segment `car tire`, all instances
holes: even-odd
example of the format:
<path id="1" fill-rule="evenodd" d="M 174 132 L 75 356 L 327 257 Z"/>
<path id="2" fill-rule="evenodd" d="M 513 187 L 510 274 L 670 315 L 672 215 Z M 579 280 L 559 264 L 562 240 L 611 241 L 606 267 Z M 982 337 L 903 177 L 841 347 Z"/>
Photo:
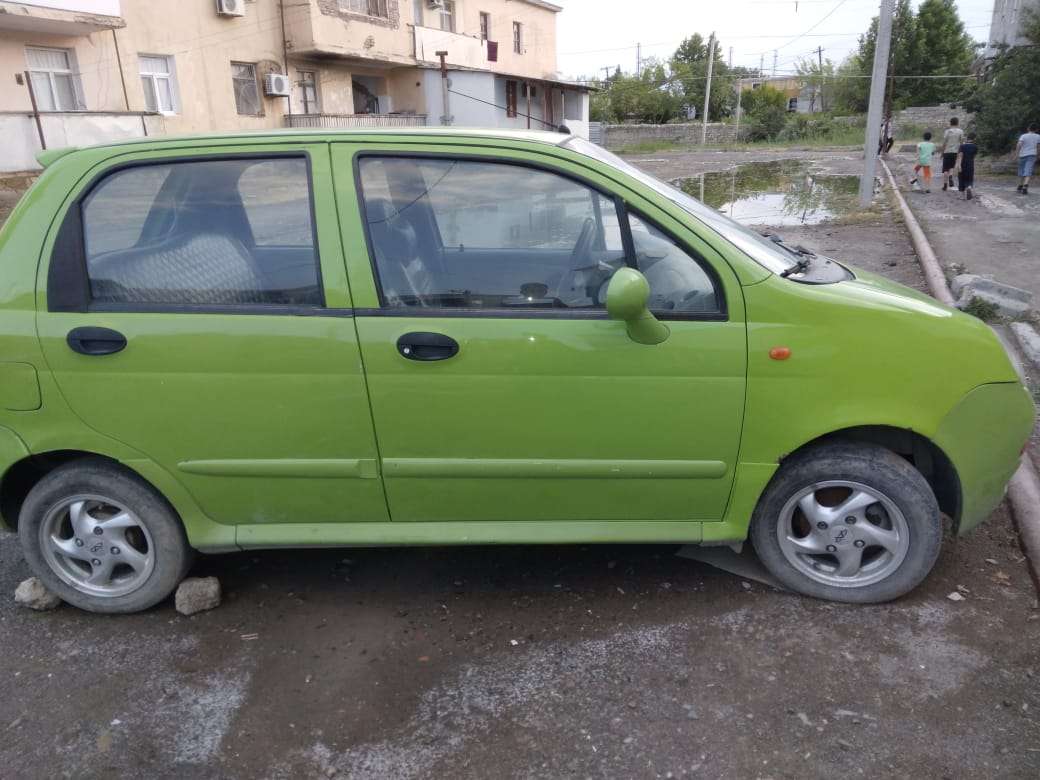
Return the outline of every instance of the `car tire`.
<path id="1" fill-rule="evenodd" d="M 191 565 L 194 553 L 189 545 L 182 524 L 173 509 L 150 485 L 128 471 L 101 459 L 85 458 L 64 464 L 47 474 L 31 489 L 19 513 L 18 530 L 23 551 L 30 567 L 46 587 L 66 602 L 87 611 L 102 613 L 131 613 L 147 609 L 166 598 L 183 579 Z"/>
<path id="2" fill-rule="evenodd" d="M 764 492 L 753 515 L 749 537 L 762 563 L 784 586 L 796 592 L 818 598 L 849 603 L 878 603 L 900 598 L 922 582 L 934 566 L 940 550 L 943 532 L 942 520 L 934 493 L 920 472 L 906 460 L 879 445 L 854 442 L 832 442 L 811 448 L 785 461 Z"/>

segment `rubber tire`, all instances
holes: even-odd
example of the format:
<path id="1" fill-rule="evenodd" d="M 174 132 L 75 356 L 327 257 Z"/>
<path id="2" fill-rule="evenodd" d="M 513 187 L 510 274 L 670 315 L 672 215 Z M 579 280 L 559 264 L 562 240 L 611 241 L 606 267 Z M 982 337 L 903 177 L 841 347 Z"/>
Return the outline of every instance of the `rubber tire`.
<path id="1" fill-rule="evenodd" d="M 817 598 L 848 603 L 881 603 L 896 599 L 911 591 L 926 578 L 938 558 L 943 536 L 942 520 L 934 493 L 923 476 L 912 464 L 884 447 L 868 443 L 837 441 L 816 446 L 785 461 L 761 497 L 751 522 L 750 539 L 762 563 L 786 587 L 799 593 Z M 910 537 L 907 555 L 898 569 L 883 580 L 866 586 L 844 588 L 816 582 L 795 568 L 783 555 L 777 537 L 777 525 L 782 508 L 792 495 L 814 483 L 826 480 L 851 480 L 876 488 L 894 502 L 902 512 L 909 528 Z"/>
<path id="2" fill-rule="evenodd" d="M 69 604 L 90 612 L 112 614 L 132 613 L 148 609 L 166 598 L 181 582 L 191 566 L 194 556 L 178 516 L 165 500 L 147 483 L 124 469 L 97 458 L 83 458 L 60 466 L 43 477 L 30 491 L 20 511 L 18 529 L 23 552 L 32 570 L 48 589 Z M 156 551 L 155 565 L 147 581 L 132 593 L 109 598 L 84 593 L 67 584 L 53 572 L 41 553 L 38 539 L 40 525 L 49 510 L 63 499 L 79 493 L 97 493 L 117 500 L 136 513 L 147 527 Z"/>

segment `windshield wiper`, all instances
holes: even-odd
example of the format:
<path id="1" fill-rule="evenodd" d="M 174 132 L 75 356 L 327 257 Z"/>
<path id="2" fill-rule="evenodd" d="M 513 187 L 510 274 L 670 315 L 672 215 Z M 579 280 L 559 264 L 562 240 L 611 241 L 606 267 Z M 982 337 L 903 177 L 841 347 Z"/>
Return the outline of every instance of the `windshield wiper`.
<path id="1" fill-rule="evenodd" d="M 794 265 L 786 269 L 779 274 L 782 278 L 786 278 L 795 273 L 803 273 L 809 269 L 810 263 L 809 258 L 801 258 L 796 261 Z"/>
<path id="2" fill-rule="evenodd" d="M 780 276 L 785 278 L 795 273 L 802 273 L 809 269 L 809 258 L 817 257 L 815 253 L 801 245 L 792 246 L 785 243 L 780 235 L 773 233 L 763 233 L 762 235 L 797 258 L 795 264 L 781 273 Z"/>

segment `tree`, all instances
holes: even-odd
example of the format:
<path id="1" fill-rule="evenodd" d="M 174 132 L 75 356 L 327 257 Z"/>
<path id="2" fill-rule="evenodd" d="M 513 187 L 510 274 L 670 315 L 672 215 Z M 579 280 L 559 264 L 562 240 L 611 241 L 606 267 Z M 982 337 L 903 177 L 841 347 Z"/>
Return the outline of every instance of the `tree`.
<path id="1" fill-rule="evenodd" d="M 984 79 L 967 102 L 967 107 L 976 113 L 975 124 L 980 146 L 990 153 L 1005 153 L 1012 148 L 1018 136 L 1031 122 L 1040 122 L 1040 82 L 1036 77 L 1040 70 L 1040 15 L 1027 8 L 1023 32 L 1032 45 L 1005 49 L 995 57 L 984 75 Z"/>
<path id="2" fill-rule="evenodd" d="M 669 76 L 664 65 L 651 59 L 645 61 L 640 76 L 617 73 L 607 81 L 605 89 L 593 95 L 590 108 L 590 117 L 595 121 L 616 122 L 665 123 L 675 118 L 679 114 L 680 100 L 669 88 Z"/>
<path id="3" fill-rule="evenodd" d="M 974 57 L 975 44 L 965 31 L 953 0 L 924 0 L 915 14 L 909 0 L 898 0 L 894 10 L 886 107 L 888 111 L 912 105 L 931 105 L 959 100 L 965 95 L 966 82 L 955 79 L 935 78 L 905 78 L 909 76 L 953 76 L 968 74 Z M 840 110 L 855 113 L 866 111 L 879 20 L 875 16 L 866 32 L 860 37 L 857 49 L 838 69 L 835 87 L 835 102 Z"/>
<path id="4" fill-rule="evenodd" d="M 709 48 L 707 43 L 698 32 L 683 41 L 674 53 L 669 63 L 674 94 L 681 96 L 681 103 L 699 114 L 703 111 L 705 90 L 707 78 Z M 709 101 L 709 120 L 717 120 L 731 113 L 734 99 L 734 79 L 722 56 L 722 46 L 716 38 L 712 77 L 712 86 Z"/>
<path id="5" fill-rule="evenodd" d="M 832 103 L 831 94 L 833 90 L 835 70 L 833 62 L 828 59 L 821 62 L 817 59 L 806 58 L 796 63 L 796 70 L 800 77 L 803 85 L 811 90 L 810 107 L 810 112 L 815 111 L 818 104 L 820 110 L 825 112 Z"/>
<path id="6" fill-rule="evenodd" d="M 775 138 L 783 129 L 787 119 L 787 98 L 783 91 L 764 85 L 754 89 L 746 91 L 742 95 L 744 110 L 748 120 L 748 139 L 753 140 L 766 140 Z"/>

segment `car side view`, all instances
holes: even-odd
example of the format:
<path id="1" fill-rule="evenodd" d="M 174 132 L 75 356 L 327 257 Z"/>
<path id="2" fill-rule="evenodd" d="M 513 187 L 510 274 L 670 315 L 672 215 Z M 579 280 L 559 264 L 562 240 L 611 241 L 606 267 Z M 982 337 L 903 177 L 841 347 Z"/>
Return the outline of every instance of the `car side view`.
<path id="1" fill-rule="evenodd" d="M 564 134 L 419 128 L 152 139 L 40 154 L 45 170 L 0 232 L 0 513 L 43 583 L 72 605 L 107 614 L 145 609 L 167 597 L 188 571 L 194 554 L 272 547 L 526 543 L 752 543 L 764 564 L 786 587 L 814 597 L 862 603 L 896 599 L 923 581 L 939 555 L 947 515 L 956 534 L 967 534 L 998 505 L 1035 419 L 1033 403 L 997 339 L 982 322 L 880 277 L 753 232 L 582 139 Z"/>

